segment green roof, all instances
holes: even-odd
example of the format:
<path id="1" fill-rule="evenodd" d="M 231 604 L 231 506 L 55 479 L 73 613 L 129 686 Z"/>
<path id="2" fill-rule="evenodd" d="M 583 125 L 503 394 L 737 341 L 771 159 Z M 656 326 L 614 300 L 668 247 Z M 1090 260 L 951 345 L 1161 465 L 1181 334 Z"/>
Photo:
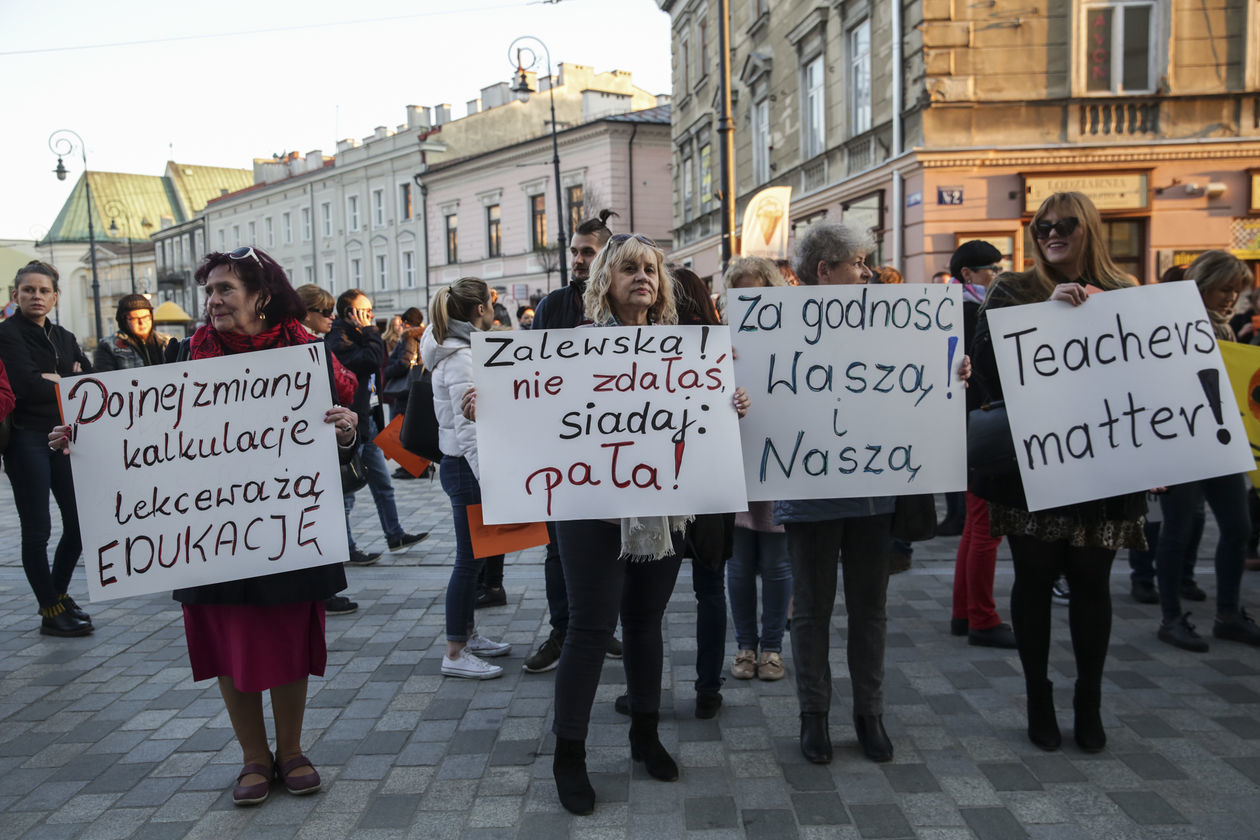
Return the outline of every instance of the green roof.
<path id="1" fill-rule="evenodd" d="M 158 176 L 92 171 L 82 174 L 43 241 L 48 242 L 86 242 L 88 238 L 88 213 L 85 183 L 91 184 L 93 220 L 98 241 L 133 239 L 147 241 L 150 235 L 161 228 L 163 216 L 177 224 L 185 222 L 203 208 L 208 200 L 218 196 L 224 191 L 234 191 L 253 184 L 250 170 L 195 166 L 168 162 L 165 176 Z M 117 235 L 111 237 L 109 230 L 112 221 L 117 227 Z"/>

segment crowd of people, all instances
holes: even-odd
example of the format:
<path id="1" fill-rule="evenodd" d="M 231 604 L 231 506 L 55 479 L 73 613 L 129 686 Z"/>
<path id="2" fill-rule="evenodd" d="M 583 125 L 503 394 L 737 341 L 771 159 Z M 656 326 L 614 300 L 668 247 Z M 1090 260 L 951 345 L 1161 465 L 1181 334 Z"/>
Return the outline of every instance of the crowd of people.
<path id="1" fill-rule="evenodd" d="M 589 815 L 597 802 L 586 768 L 586 736 L 605 658 L 621 658 L 628 690 L 614 706 L 629 717 L 629 755 L 659 781 L 675 781 L 684 772 L 659 738 L 664 648 L 661 625 L 684 558 L 689 560 L 697 606 L 694 714 L 705 719 L 719 714 L 723 679 L 795 680 L 802 756 L 821 765 L 833 760 L 831 636 L 838 591 L 843 595 L 853 731 L 862 754 L 875 763 L 893 760 L 895 748 L 882 719 L 889 577 L 908 564 L 910 545 L 893 539 L 894 497 L 754 501 L 742 512 L 553 521 L 544 565 L 550 632 L 522 664 L 528 674 L 555 671 L 553 779 L 563 808 Z M 154 330 L 151 303 L 139 294 L 118 301 L 117 333 L 99 343 L 90 362 L 73 335 L 51 321 L 59 278 L 53 266 L 32 261 L 15 278 L 18 313 L 0 326 L 0 416 L 11 415 L 13 431 L 3 455 L 22 525 L 22 558 L 45 635 L 78 636 L 93 632 L 92 620 L 67 593 L 81 547 L 71 468 L 69 427 L 60 424 L 54 383 L 83 372 L 180 362 L 323 341 L 330 351 L 328 422 L 334 426 L 341 461 L 362 460 L 387 548 L 406 551 L 428 535 L 408 532 L 400 522 L 385 456 L 373 441 L 384 422 L 375 404 L 390 393 L 397 413 L 418 410 L 408 388 L 422 374 L 430 379 L 439 448 L 438 478 L 450 502 L 456 547 L 445 599 L 445 641 L 440 672 L 451 679 L 496 679 L 512 646 L 477 632 L 476 610 L 506 603 L 502 555 L 480 556 L 473 539 L 483 482 L 496 480 L 479 463 L 471 345 L 474 332 L 510 326 L 506 311 L 484 280 L 467 276 L 437 291 L 426 314 L 413 308 L 379 331 L 369 297 L 355 288 L 336 296 L 312 284 L 294 290 L 281 266 L 259 249 L 207 254 L 196 276 L 206 293 L 206 319 L 189 338 L 176 341 Z M 1066 582 L 1069 636 L 1075 659 L 1072 739 L 1085 753 L 1104 750 L 1102 678 L 1111 629 L 1110 569 L 1118 549 L 1129 549 L 1135 601 L 1161 604 L 1156 639 L 1189 651 L 1208 650 L 1180 604 L 1198 590 L 1187 570 L 1197 552 L 1205 501 L 1218 521 L 1214 638 L 1260 646 L 1260 630 L 1241 604 L 1241 580 L 1256 541 L 1255 491 L 1242 473 L 1030 512 L 1018 471 L 971 470 L 967 488 L 948 499 L 940 533 L 959 536 L 948 631 L 977 646 L 1016 649 L 1024 673 L 1028 739 L 1046 751 L 1063 745 L 1049 670 L 1053 595 L 1060 577 Z M 352 612 L 344 566 L 370 565 L 380 556 L 357 548 L 349 523 L 355 493 L 344 494 L 349 552 L 343 563 L 178 590 L 194 679 L 217 679 L 244 761 L 232 795 L 238 805 L 260 804 L 277 779 L 294 795 L 319 791 L 321 777 L 301 747 L 308 678 L 326 669 L 325 615 Z M 1031 219 L 1031 266 L 1006 272 L 999 250 L 980 240 L 963 243 L 950 259 L 947 281 L 962 287 L 965 350 L 954 373 L 967 384 L 967 409 L 998 404 L 1004 397 L 988 316 L 996 309 L 1050 301 L 1081 308 L 1091 295 L 1135 284 L 1109 257 L 1098 210 L 1083 194 L 1059 193 L 1047 198 Z M 613 233 L 608 210 L 576 227 L 571 240 L 572 282 L 517 313 L 521 329 L 725 324 L 725 292 L 714 299 L 704 281 L 640 233 Z M 823 221 L 801 235 L 791 266 L 751 256 L 730 262 L 721 288 L 905 283 L 896 267 L 867 264 L 876 247 L 869 232 Z M 1235 311 L 1252 275 L 1229 253 L 1211 250 L 1184 270 L 1184 282 L 1196 283 L 1218 341 L 1237 341 L 1257 323 Z M 1005 537 L 1015 570 L 1006 625 L 993 598 L 997 552 Z M 729 407 L 735 415 L 776 410 L 736 388 Z M 49 566 L 50 493 L 61 511 L 62 535 Z M 272 751 L 263 714 L 262 691 L 271 692 L 275 747 Z M 727 653 L 727 608 L 736 634 L 733 659 Z"/>

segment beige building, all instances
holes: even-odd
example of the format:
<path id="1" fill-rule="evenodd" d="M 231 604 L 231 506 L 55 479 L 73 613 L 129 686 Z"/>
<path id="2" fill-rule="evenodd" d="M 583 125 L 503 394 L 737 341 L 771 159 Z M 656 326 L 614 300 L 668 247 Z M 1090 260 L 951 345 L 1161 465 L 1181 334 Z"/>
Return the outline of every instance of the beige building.
<path id="1" fill-rule="evenodd" d="M 995 243 L 1014 267 L 1028 262 L 1027 222 L 1046 193 L 1071 189 L 1090 194 L 1104 214 L 1113 257 L 1144 283 L 1207 248 L 1229 248 L 1245 259 L 1260 260 L 1260 4 L 1254 0 L 1079 0 L 1033 5 L 1015 0 L 974 3 L 961 0 L 730 0 L 737 212 L 764 186 L 792 186 L 792 234 L 820 218 L 852 222 L 875 231 L 880 250 L 869 261 L 895 264 L 913 281 L 927 281 L 963 240 L 982 237 Z M 674 49 L 675 258 L 689 260 L 702 276 L 719 274 L 717 4 L 714 0 L 657 0 L 672 20 Z"/>

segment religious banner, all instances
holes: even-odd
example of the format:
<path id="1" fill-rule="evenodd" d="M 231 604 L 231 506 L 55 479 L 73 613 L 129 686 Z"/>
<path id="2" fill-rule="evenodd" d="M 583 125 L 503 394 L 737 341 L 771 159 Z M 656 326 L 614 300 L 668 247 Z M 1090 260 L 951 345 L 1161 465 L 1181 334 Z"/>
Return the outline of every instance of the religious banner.
<path id="1" fill-rule="evenodd" d="M 729 291 L 727 313 L 736 355 L 736 379 L 749 393 L 753 407 L 741 425 L 745 477 L 750 501 L 919 494 L 966 489 L 964 384 L 956 377 L 962 358 L 962 305 L 959 285 L 908 285 L 838 285 L 745 289 Z"/>
<path id="2" fill-rule="evenodd" d="M 472 346 L 477 404 L 477 439 L 484 521 L 491 524 L 578 519 L 723 512 L 745 510 L 737 414 L 733 406 L 734 385 L 729 334 L 725 327 L 646 326 L 473 333 Z"/>
<path id="3" fill-rule="evenodd" d="M 1229 384 L 1212 327 L 1194 283 L 1173 283 L 1120 289 L 1092 295 L 1081 306 L 1055 301 L 990 310 L 988 318 L 1022 480 L 1030 511 L 1254 469 L 1255 465 L 1240 418 L 1230 400 Z"/>
<path id="4" fill-rule="evenodd" d="M 784 259 L 788 257 L 788 246 L 789 212 L 792 188 L 788 185 L 763 189 L 750 200 L 744 211 L 740 242 L 740 256 L 759 256 L 773 260 Z"/>
<path id="5" fill-rule="evenodd" d="M 259 576 L 343 561 L 348 554 L 335 431 L 322 417 L 332 404 L 324 344 L 318 343 L 189 362 L 79 376 L 62 380 L 59 389 L 61 415 L 72 427 L 71 459 L 89 594 L 92 602 Z"/>

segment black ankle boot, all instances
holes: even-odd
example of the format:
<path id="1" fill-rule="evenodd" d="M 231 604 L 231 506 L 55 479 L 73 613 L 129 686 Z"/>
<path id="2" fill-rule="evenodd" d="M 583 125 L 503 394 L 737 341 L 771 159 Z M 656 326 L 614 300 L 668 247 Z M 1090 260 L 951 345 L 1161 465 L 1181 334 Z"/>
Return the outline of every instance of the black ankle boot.
<path id="1" fill-rule="evenodd" d="M 1106 747 L 1106 735 L 1102 725 L 1100 713 L 1100 688 L 1083 688 L 1078 680 L 1073 702 L 1075 715 L 1074 738 L 1079 748 L 1086 753 L 1097 753 Z"/>
<path id="2" fill-rule="evenodd" d="M 566 810 L 578 815 L 587 815 L 593 813 L 595 801 L 595 793 L 587 774 L 585 762 L 585 742 L 580 740 L 573 740 L 557 737 L 556 747 L 553 762 L 553 773 L 560 802 Z"/>
<path id="3" fill-rule="evenodd" d="M 679 777 L 679 771 L 676 763 L 661 744 L 658 735 L 659 712 L 643 713 L 632 712 L 629 736 L 632 760 L 644 762 L 646 770 L 652 777 L 662 781 L 676 781 Z"/>
<path id="4" fill-rule="evenodd" d="M 891 761 L 894 756 L 893 745 L 888 737 L 882 722 L 882 715 L 859 715 L 855 713 L 853 717 L 856 735 L 865 756 L 872 761 L 881 763 Z"/>
<path id="5" fill-rule="evenodd" d="M 1027 699 L 1028 737 L 1033 744 L 1046 751 L 1058 750 L 1062 741 L 1054 707 L 1052 683 L 1046 679 L 1037 683 L 1028 683 L 1027 688 Z"/>
<path id="6" fill-rule="evenodd" d="M 827 764 L 831 762 L 833 755 L 832 746 L 829 735 L 828 715 L 824 713 L 810 713 L 802 712 L 800 716 L 801 724 L 800 745 L 802 753 L 806 759 L 813 763 L 820 764 Z"/>

